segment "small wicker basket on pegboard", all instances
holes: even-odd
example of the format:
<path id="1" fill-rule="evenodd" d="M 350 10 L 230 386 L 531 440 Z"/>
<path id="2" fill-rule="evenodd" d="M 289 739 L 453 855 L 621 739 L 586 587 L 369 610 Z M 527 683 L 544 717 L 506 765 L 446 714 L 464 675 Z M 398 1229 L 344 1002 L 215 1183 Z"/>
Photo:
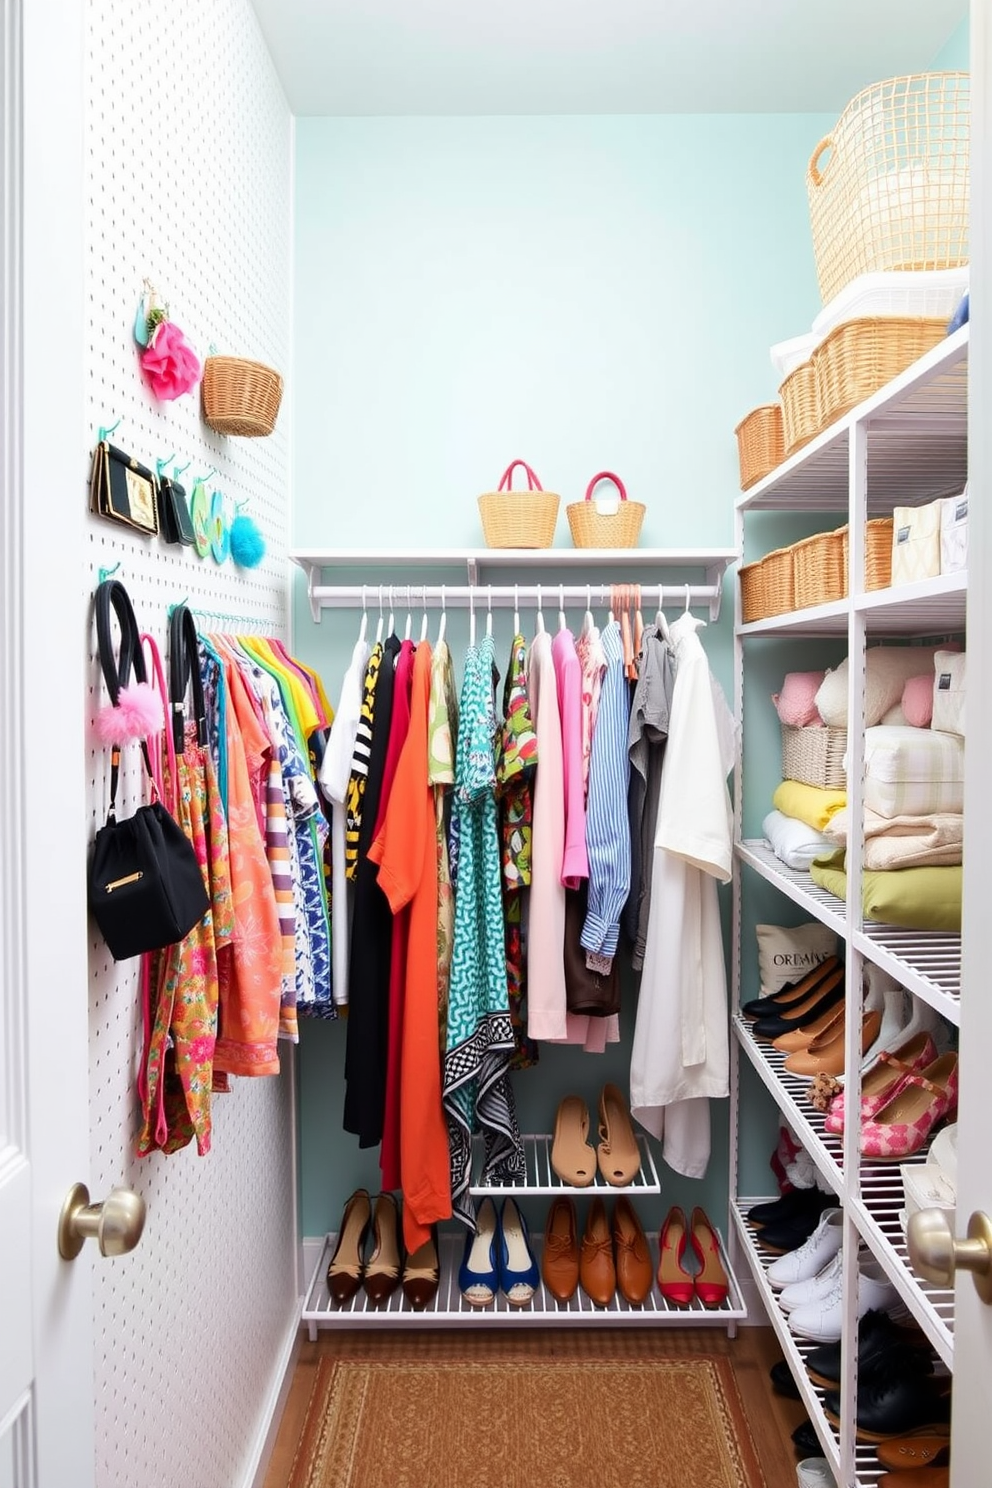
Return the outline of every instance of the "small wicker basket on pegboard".
<path id="1" fill-rule="evenodd" d="M 491 548 L 540 548 L 552 546 L 560 501 L 558 494 L 544 490 L 538 478 L 529 465 L 520 459 L 512 461 L 501 478 L 496 491 L 481 494 L 477 499 L 486 547 Z M 513 491 L 512 486 L 513 472 L 519 465 L 529 481 L 527 491 Z"/>
<path id="2" fill-rule="evenodd" d="M 646 507 L 641 503 L 629 501 L 624 484 L 616 474 L 606 471 L 596 474 L 588 484 L 583 501 L 567 505 L 566 512 L 574 546 L 580 548 L 632 548 L 637 546 Z M 604 509 L 605 504 L 593 499 L 593 490 L 602 481 L 611 481 L 619 494 L 610 504 L 611 509 Z"/>
<path id="3" fill-rule="evenodd" d="M 201 389 L 203 420 L 217 432 L 245 437 L 269 436 L 273 431 L 282 397 L 283 381 L 279 373 L 266 365 L 246 359 L 224 356 L 208 356 L 205 361 Z"/>

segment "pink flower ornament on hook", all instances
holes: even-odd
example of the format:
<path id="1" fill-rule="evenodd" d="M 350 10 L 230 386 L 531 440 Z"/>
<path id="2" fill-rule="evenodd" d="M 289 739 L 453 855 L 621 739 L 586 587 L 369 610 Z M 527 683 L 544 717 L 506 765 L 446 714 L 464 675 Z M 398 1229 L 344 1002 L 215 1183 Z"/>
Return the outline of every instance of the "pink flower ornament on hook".
<path id="1" fill-rule="evenodd" d="M 163 401 L 173 400 L 192 390 L 202 375 L 201 363 L 179 327 L 168 318 L 168 305 L 161 304 L 154 289 L 147 282 L 135 323 L 135 338 L 142 349 L 140 355 L 141 366 L 156 397 Z"/>

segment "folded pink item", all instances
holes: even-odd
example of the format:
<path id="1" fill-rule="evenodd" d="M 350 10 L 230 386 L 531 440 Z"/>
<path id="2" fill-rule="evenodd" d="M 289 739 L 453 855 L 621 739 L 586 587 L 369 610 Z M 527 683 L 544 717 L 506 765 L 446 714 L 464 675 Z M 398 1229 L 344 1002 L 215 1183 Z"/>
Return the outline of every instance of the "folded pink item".
<path id="1" fill-rule="evenodd" d="M 780 693 L 771 696 L 781 722 L 787 726 L 800 727 L 823 723 L 815 703 L 816 695 L 824 680 L 825 672 L 793 672 L 786 675 Z"/>
<path id="2" fill-rule="evenodd" d="M 907 724 L 916 727 L 925 728 L 930 726 L 933 712 L 933 677 L 930 673 L 909 678 L 905 684 L 902 696 L 902 711 Z"/>

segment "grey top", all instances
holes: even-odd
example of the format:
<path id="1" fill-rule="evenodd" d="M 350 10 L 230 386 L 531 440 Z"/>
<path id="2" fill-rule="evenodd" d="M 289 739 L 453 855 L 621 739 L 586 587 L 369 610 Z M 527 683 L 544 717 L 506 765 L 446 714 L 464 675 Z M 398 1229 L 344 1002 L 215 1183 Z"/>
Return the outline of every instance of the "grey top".
<path id="1" fill-rule="evenodd" d="M 631 840 L 631 887 L 623 917 L 624 929 L 633 947 L 632 964 L 636 970 L 642 969 L 645 949 L 653 863 L 653 841 L 657 815 L 664 750 L 668 734 L 675 674 L 673 653 L 662 629 L 657 623 L 645 628 L 643 633 L 638 676 L 631 709 L 628 736 L 628 750 L 631 767 L 628 795 L 628 811 Z"/>

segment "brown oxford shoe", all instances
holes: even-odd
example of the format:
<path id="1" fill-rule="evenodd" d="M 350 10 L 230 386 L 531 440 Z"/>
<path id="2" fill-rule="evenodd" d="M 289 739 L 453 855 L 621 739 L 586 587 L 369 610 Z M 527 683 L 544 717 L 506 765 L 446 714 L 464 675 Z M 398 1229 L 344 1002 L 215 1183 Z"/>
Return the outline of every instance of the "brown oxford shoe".
<path id="1" fill-rule="evenodd" d="M 613 1254 L 612 1232 L 609 1225 L 603 1200 L 597 1196 L 591 1204 L 588 1214 L 580 1251 L 580 1282 L 588 1297 L 598 1306 L 606 1307 L 613 1299 L 616 1287 L 616 1275 Z"/>
<path id="2" fill-rule="evenodd" d="M 568 1302 L 578 1288 L 580 1264 L 577 1217 L 573 1199 L 559 1196 L 552 1202 L 546 1221 L 542 1259 L 542 1277 L 547 1290 L 559 1301 Z"/>
<path id="3" fill-rule="evenodd" d="M 653 1266 L 648 1241 L 635 1210 L 627 1197 L 618 1197 L 615 1203 L 613 1217 L 613 1236 L 615 1249 L 617 1284 L 622 1295 L 631 1305 L 641 1305 L 649 1294 L 653 1280 Z"/>

